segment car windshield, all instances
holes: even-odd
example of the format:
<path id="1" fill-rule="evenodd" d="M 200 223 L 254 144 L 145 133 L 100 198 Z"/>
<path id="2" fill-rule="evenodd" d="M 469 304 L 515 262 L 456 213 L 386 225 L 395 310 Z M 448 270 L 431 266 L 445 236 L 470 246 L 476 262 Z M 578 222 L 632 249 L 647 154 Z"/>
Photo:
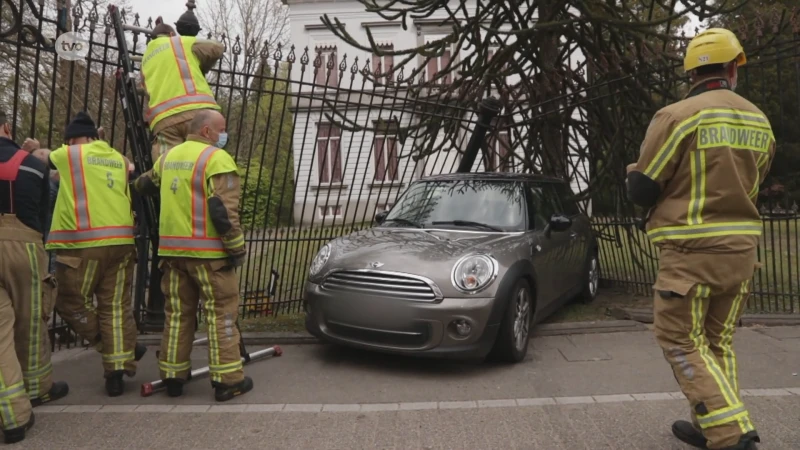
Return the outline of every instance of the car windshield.
<path id="1" fill-rule="evenodd" d="M 391 210 L 383 222 L 383 226 L 395 226 L 425 228 L 453 228 L 489 231 L 524 231 L 526 225 L 525 216 L 525 205 L 522 186 L 520 182 L 491 180 L 448 180 L 446 181 L 424 181 L 413 184 Z"/>

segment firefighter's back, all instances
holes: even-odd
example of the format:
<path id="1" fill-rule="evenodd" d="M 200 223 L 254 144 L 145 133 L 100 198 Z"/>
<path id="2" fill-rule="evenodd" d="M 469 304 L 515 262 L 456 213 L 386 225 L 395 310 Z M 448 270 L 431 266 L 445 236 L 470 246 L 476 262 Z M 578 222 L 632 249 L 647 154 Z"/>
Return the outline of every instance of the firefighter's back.
<path id="1" fill-rule="evenodd" d="M 663 194 L 652 212 L 648 226 L 648 235 L 655 244 L 665 244 L 696 251 L 723 252 L 738 252 L 756 247 L 763 226 L 756 204 L 760 184 L 775 143 L 769 120 L 761 110 L 748 100 L 728 89 L 717 89 L 703 92 L 666 107 L 661 111 L 672 116 L 675 127 L 671 136 L 651 165 L 653 170 L 658 170 L 659 158 L 668 159 L 680 155 L 674 175 L 666 185 Z"/>

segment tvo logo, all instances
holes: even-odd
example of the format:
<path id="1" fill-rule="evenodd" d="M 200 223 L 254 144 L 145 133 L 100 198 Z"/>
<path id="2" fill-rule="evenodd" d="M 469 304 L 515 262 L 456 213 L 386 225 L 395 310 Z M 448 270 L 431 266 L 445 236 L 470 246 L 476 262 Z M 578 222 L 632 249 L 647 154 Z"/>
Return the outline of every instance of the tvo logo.
<path id="1" fill-rule="evenodd" d="M 88 55 L 89 51 L 89 43 L 87 39 L 75 32 L 67 32 L 60 35 L 55 42 L 55 50 L 58 56 L 69 61 L 85 60 Z"/>

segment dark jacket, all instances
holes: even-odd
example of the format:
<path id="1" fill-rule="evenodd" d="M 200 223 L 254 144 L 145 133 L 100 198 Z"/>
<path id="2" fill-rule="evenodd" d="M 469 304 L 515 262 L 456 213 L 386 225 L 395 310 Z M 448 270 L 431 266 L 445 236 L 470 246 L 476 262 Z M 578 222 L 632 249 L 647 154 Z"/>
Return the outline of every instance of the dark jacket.
<path id="1" fill-rule="evenodd" d="M 50 190 L 49 167 L 30 154 L 23 160 L 15 182 L 0 181 L 0 213 L 14 213 L 23 224 L 43 234 L 46 232 Z M 9 161 L 21 147 L 8 138 L 0 137 L 0 163 Z"/>

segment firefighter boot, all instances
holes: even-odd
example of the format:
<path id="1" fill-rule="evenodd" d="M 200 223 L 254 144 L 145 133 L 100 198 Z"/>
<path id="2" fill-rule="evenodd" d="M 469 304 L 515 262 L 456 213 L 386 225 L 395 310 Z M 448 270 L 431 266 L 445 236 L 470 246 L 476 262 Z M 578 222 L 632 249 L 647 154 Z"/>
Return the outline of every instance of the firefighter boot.
<path id="1" fill-rule="evenodd" d="M 756 431 L 752 431 L 747 433 L 741 437 L 739 443 L 733 446 L 727 447 L 721 450 L 758 450 L 756 443 L 760 442 L 760 439 Z"/>
<path id="2" fill-rule="evenodd" d="M 699 449 L 708 450 L 707 441 L 701 431 L 694 426 L 691 422 L 679 420 L 673 423 L 672 428 L 672 432 L 678 439 L 687 444 Z M 757 450 L 756 443 L 761 441 L 756 432 L 751 432 L 742 436 L 739 443 L 733 446 L 727 447 L 721 450 Z"/>
<path id="3" fill-rule="evenodd" d="M 63 381 L 53 382 L 51 389 L 45 394 L 39 397 L 33 398 L 30 401 L 32 407 L 37 407 L 50 402 L 58 400 L 66 396 L 69 391 L 69 387 L 67 383 Z"/>
<path id="4" fill-rule="evenodd" d="M 215 383 L 215 398 L 217 402 L 222 402 L 230 400 L 237 396 L 241 395 L 248 392 L 253 389 L 253 380 L 249 377 L 245 376 L 242 381 L 233 385 L 227 385 L 220 383 Z"/>
<path id="5" fill-rule="evenodd" d="M 134 355 L 135 357 L 135 361 L 139 362 L 147 351 L 148 350 L 146 346 L 137 342 L 135 345 Z"/>
<path id="6" fill-rule="evenodd" d="M 111 373 L 110 373 L 106 379 L 105 385 L 107 393 L 109 397 L 115 397 L 120 396 L 124 393 L 125 387 L 123 376 L 125 373 L 125 371 L 116 371 Z"/>
<path id="7" fill-rule="evenodd" d="M 164 384 L 166 388 L 167 393 L 169 397 L 180 397 L 183 393 L 183 388 L 184 380 L 179 379 L 175 378 L 164 379 Z"/>
<path id="8" fill-rule="evenodd" d="M 25 424 L 19 427 L 7 430 L 3 430 L 4 438 L 6 444 L 11 444 L 19 442 L 25 439 L 26 431 L 30 430 L 33 426 L 35 421 L 33 412 L 31 413 L 29 421 Z"/>
<path id="9" fill-rule="evenodd" d="M 672 424 L 672 432 L 674 436 L 683 442 L 694 447 L 705 450 L 707 449 L 707 441 L 701 431 L 694 426 L 690 421 L 678 420 Z"/>

